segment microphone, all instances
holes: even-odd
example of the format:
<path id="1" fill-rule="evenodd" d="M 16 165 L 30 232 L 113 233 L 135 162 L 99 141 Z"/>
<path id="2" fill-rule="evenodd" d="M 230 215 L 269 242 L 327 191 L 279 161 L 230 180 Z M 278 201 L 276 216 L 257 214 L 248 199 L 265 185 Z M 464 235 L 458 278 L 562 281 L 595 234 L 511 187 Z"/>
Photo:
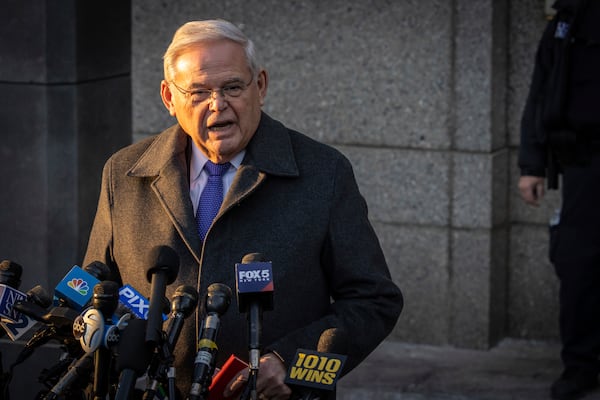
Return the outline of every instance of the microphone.
<path id="1" fill-rule="evenodd" d="M 179 258 L 173 249 L 167 246 L 155 246 L 150 253 L 149 258 L 151 267 L 147 271 L 147 279 L 151 284 L 151 294 L 147 320 L 146 341 L 155 346 L 159 343 L 162 337 L 162 326 L 163 322 L 162 315 L 162 303 L 165 296 L 166 286 L 174 282 L 179 272 Z"/>
<path id="2" fill-rule="evenodd" d="M 21 302 L 17 307 L 28 312 L 31 317 L 49 326 L 44 329 L 47 334 L 60 340 L 70 340 L 75 339 L 73 335 L 74 329 L 74 324 L 80 316 L 79 314 L 83 308 L 87 307 L 93 295 L 91 284 L 95 286 L 108 277 L 110 271 L 108 266 L 98 261 L 94 261 L 83 268 L 74 265 L 71 269 L 59 283 L 55 289 L 55 295 L 58 300 L 56 306 L 41 315 L 40 309 L 34 310 L 35 307 L 27 306 Z"/>
<path id="3" fill-rule="evenodd" d="M 49 308 L 52 304 L 52 298 L 48 292 L 40 285 L 36 285 L 27 292 L 27 298 L 32 302 L 45 309 Z"/>
<path id="4" fill-rule="evenodd" d="M 219 283 L 213 283 L 207 289 L 205 300 L 204 308 L 206 315 L 201 328 L 201 333 L 198 344 L 198 350 L 194 364 L 194 370 L 192 382 L 188 399 L 194 400 L 207 399 L 208 391 L 215 368 L 216 356 L 218 349 L 216 340 L 220 326 L 220 318 L 227 310 L 231 302 L 232 292 L 229 286 Z"/>
<path id="5" fill-rule="evenodd" d="M 348 348 L 348 338 L 346 332 L 340 328 L 329 328 L 322 333 L 319 339 L 316 352 L 311 350 L 303 349 L 298 349 L 294 358 L 291 363 L 284 382 L 293 389 L 291 400 L 315 400 L 326 399 L 335 388 L 336 382 L 342 374 Z"/>
<path id="6" fill-rule="evenodd" d="M 108 266 L 98 261 L 94 261 L 85 267 L 81 268 L 75 264 L 71 269 L 55 287 L 55 295 L 59 301 L 58 305 L 65 305 L 80 312 L 87 307 L 92 297 L 92 288 L 109 276 L 110 270 Z"/>
<path id="7" fill-rule="evenodd" d="M 236 296 L 240 313 L 248 312 L 248 310 L 253 303 L 259 303 L 264 311 L 273 310 L 273 296 L 274 284 L 272 274 L 272 263 L 264 261 L 263 255 L 259 253 L 251 253 L 244 256 L 241 262 L 235 265 L 236 271 Z"/>
<path id="8" fill-rule="evenodd" d="M 110 373 L 112 347 L 119 342 L 120 334 L 130 322 L 131 314 L 126 313 L 113 325 L 113 315 L 117 309 L 118 303 L 118 283 L 111 281 L 103 281 L 93 287 L 92 307 L 88 308 L 83 314 L 78 316 L 72 324 L 72 336 L 80 342 L 81 348 L 85 353 L 94 356 L 93 391 L 96 400 L 103 399 L 108 392 Z M 86 366 L 86 362 L 83 357 L 78 361 Z M 66 307 L 56 307 L 56 309 L 70 309 Z"/>
<path id="9" fill-rule="evenodd" d="M 32 355 L 35 349 L 53 339 L 61 341 L 66 347 L 69 352 L 77 350 L 67 344 L 74 339 L 71 332 L 73 322 L 77 316 L 77 312 L 67 307 L 56 307 L 49 312 L 46 312 L 45 308 L 49 307 L 51 303 L 50 297 L 41 286 L 38 285 L 30 290 L 25 297 L 19 296 L 19 300 L 14 303 L 16 306 L 14 312 L 23 311 L 24 315 L 19 313 L 19 322 L 15 324 L 10 324 L 4 325 L 11 338 L 15 340 L 22 336 L 36 325 L 36 321 L 40 321 L 48 325 L 48 326 L 37 331 L 25 345 L 15 361 L 11 364 L 9 374 L 11 375 L 14 368 Z M 9 282 L 15 283 L 19 281 L 14 274 L 9 274 L 4 271 L 0 276 L 7 277 Z M 26 314 L 32 318 L 27 318 Z"/>
<path id="10" fill-rule="evenodd" d="M 128 400 L 134 388 L 137 378 L 143 374 L 148 366 L 150 359 L 150 351 L 145 340 L 146 328 L 147 321 L 143 319 L 132 319 L 128 324 L 120 338 L 117 348 L 118 355 L 116 365 L 116 370 L 121 373 L 115 397 L 115 400 Z"/>
<path id="11" fill-rule="evenodd" d="M 25 345 L 17 357 L 16 361 L 12 364 L 11 369 L 23 362 L 32 355 L 35 349 L 53 339 L 59 340 L 65 344 L 74 340 L 71 334 L 71 326 L 77 315 L 75 311 L 65 307 L 56 307 L 48 313 L 46 309 L 51 303 L 50 295 L 39 285 L 27 292 L 27 301 L 20 300 L 15 303 L 13 308 L 21 313 L 21 319 L 23 322 L 15 324 L 7 324 L 7 333 L 15 340 L 22 336 L 37 324 L 36 320 L 44 323 L 49 326 L 37 330 Z"/>
<path id="12" fill-rule="evenodd" d="M 110 281 L 104 281 L 94 286 L 92 307 L 88 308 L 83 314 L 77 316 L 72 324 L 72 332 L 75 339 L 79 340 L 83 351 L 87 353 L 92 353 L 101 347 L 109 348 L 118 342 L 119 336 L 119 330 L 124 330 L 131 315 L 126 313 L 119 319 L 117 324 L 114 326 L 112 316 L 118 305 L 118 283 Z M 55 307 L 59 309 L 67 307 Z"/>
<path id="13" fill-rule="evenodd" d="M 119 289 L 119 303 L 122 305 L 130 312 L 140 319 L 147 319 L 148 315 L 148 311 L 150 303 L 147 298 L 137 291 L 134 287 L 129 284 L 127 284 Z"/>
<path id="14" fill-rule="evenodd" d="M 37 325 L 35 321 L 43 322 L 48 325 L 54 324 L 58 326 L 58 331 L 66 330 L 70 334 L 71 329 L 70 325 L 91 298 L 90 286 L 106 278 L 110 272 L 108 266 L 96 260 L 82 269 L 76 266 L 59 282 L 57 294 L 57 307 L 48 312 L 42 308 L 50 307 L 45 297 L 46 291 L 39 285 L 31 289 L 27 294 L 27 299 L 20 296 L 13 307 L 18 313 L 18 321 L 13 323 L 0 322 L 12 340 L 18 340 Z M 14 263 L 3 260 L 0 266 L 1 271 L 2 266 L 12 268 Z M 0 280 L 10 278 L 12 274 L 0 273 Z M 19 281 L 17 277 L 12 277 L 12 282 Z M 36 306 L 27 300 L 34 300 L 32 301 L 41 307 Z M 46 334 L 52 334 L 49 330 Z"/>
<path id="15" fill-rule="evenodd" d="M 265 262 L 261 253 L 251 253 L 244 256 L 241 263 L 236 264 L 236 293 L 240 312 L 247 312 L 249 340 L 248 346 L 249 350 L 249 372 L 248 383 L 241 398 L 244 399 L 248 396 L 255 399 L 256 381 L 258 373 L 260 356 L 262 325 L 262 316 L 263 310 L 273 310 L 273 294 L 274 286 L 271 262 Z"/>
<path id="16" fill-rule="evenodd" d="M 73 361 L 67 371 L 49 391 L 45 396 L 43 400 L 55 400 L 64 392 L 69 389 L 72 384 L 78 379 L 89 374 L 93 366 L 93 353 L 84 353 L 80 358 Z"/>
<path id="17" fill-rule="evenodd" d="M 43 316 L 48 312 L 47 310 L 52 303 L 52 299 L 47 291 L 42 286 L 38 285 L 30 289 L 26 294 L 26 299 L 17 301 L 13 306 L 13 309 L 21 313 L 38 321 L 43 321 Z"/>
<path id="18" fill-rule="evenodd" d="M 101 281 L 107 280 L 110 275 L 110 269 L 105 263 L 98 261 L 93 261 L 85 266 L 83 270 L 96 278 Z"/>
<path id="19" fill-rule="evenodd" d="M 18 290 L 21 282 L 22 269 L 21 265 L 9 260 L 3 260 L 0 264 L 0 319 L 4 322 L 14 323 L 19 321 L 20 317 L 19 313 L 15 310 L 13 310 L 13 306 L 17 301 L 26 299 L 28 295 Z"/>
<path id="20" fill-rule="evenodd" d="M 197 306 L 198 302 L 198 294 L 195 288 L 190 286 L 182 285 L 177 288 L 173 295 L 171 303 L 171 312 L 169 316 L 169 321 L 166 333 L 166 340 L 162 347 L 162 353 L 156 352 L 148 370 L 148 375 L 151 379 L 144 395 L 144 399 L 154 399 L 154 395 L 158 387 L 159 378 L 164 376 L 167 370 L 172 363 L 173 353 L 174 348 L 183 327 L 184 320 L 191 315 Z M 174 398 L 174 394 L 170 394 L 168 398 Z"/>
<path id="21" fill-rule="evenodd" d="M 27 296 L 25 293 L 2 284 L 0 284 L 0 317 L 2 322 L 6 322 L 13 323 L 18 322 L 20 318 L 20 313 L 16 310 L 13 307 L 16 302 L 26 300 Z"/>
<path id="22" fill-rule="evenodd" d="M 172 353 L 183 327 L 184 320 L 192 314 L 198 305 L 198 293 L 194 287 L 183 285 L 176 289 L 173 295 L 171 303 L 171 312 L 166 335 L 166 343 L 170 353 Z"/>
<path id="23" fill-rule="evenodd" d="M 109 268 L 106 264 L 95 261 L 82 268 L 74 266 L 60 282 L 55 289 L 55 294 L 57 298 L 57 306 L 48 311 L 42 309 L 22 299 L 15 303 L 16 309 L 26 314 L 32 318 L 49 326 L 33 335 L 38 339 L 30 342 L 30 351 L 53 338 L 60 340 L 69 340 L 73 338 L 72 331 L 73 324 L 81 311 L 89 302 L 92 296 L 91 285 L 95 285 L 106 278 L 111 273 Z M 23 320 L 18 329 L 9 331 L 9 336 L 12 332 L 16 338 L 20 337 L 35 325 L 34 321 Z M 40 287 L 33 292 L 37 297 L 43 288 Z"/>
<path id="24" fill-rule="evenodd" d="M 0 283 L 11 287 L 17 289 L 19 288 L 21 283 L 22 267 L 21 265 L 15 262 L 8 260 L 4 260 L 0 262 Z"/>
<path id="25" fill-rule="evenodd" d="M 86 314 L 89 318 L 96 317 L 98 322 L 98 330 L 90 333 L 96 336 L 90 339 L 97 342 L 96 338 L 101 335 L 104 346 L 98 346 L 95 351 L 94 360 L 94 376 L 93 391 L 95 400 L 105 400 L 108 393 L 109 382 L 110 354 L 109 345 L 118 340 L 118 330 L 117 337 L 114 337 L 115 332 L 110 330 L 104 332 L 103 328 L 107 325 L 112 325 L 112 316 L 118 305 L 118 283 L 111 281 L 104 281 L 94 286 L 93 291 L 92 307 Z M 96 311 L 96 314 L 88 314 L 90 311 Z"/>
<path id="26" fill-rule="evenodd" d="M 119 305 L 117 310 L 117 314 L 122 314 L 128 312 L 141 319 L 147 319 L 149 300 L 129 284 L 126 284 L 119 289 Z M 99 261 L 94 261 L 83 268 L 84 272 L 91 275 L 100 281 L 108 279 L 110 272 L 110 268 L 105 264 Z M 59 284 L 61 287 L 61 293 L 64 297 L 66 293 L 70 293 L 68 290 L 63 292 L 64 286 L 64 282 L 69 280 L 66 276 Z M 83 303 L 84 300 L 79 300 L 75 299 L 66 299 L 67 302 L 77 301 L 77 303 Z M 76 283 L 71 280 L 72 283 L 68 285 L 69 287 L 76 286 Z M 89 305 L 90 296 L 85 306 Z M 78 269 L 76 273 L 82 273 Z M 93 287 L 96 283 L 93 285 L 88 285 Z M 86 274 L 85 277 L 89 278 Z"/>
<path id="27" fill-rule="evenodd" d="M 19 313 L 19 319 L 15 322 L 2 322 L 0 323 L 13 342 L 18 340 L 37 325 L 37 320 L 48 311 L 45 310 L 51 305 L 52 301 L 50 296 L 42 286 L 38 285 L 26 292 L 27 297 L 26 301 L 20 300 L 13 304 L 13 309 Z"/>
<path id="28" fill-rule="evenodd" d="M 25 313 L 14 306 L 23 301 L 21 292 L 9 294 L 11 288 L 16 290 L 21 284 L 22 266 L 12 261 L 4 260 L 0 263 L 0 285 L 7 285 L 2 290 L 4 295 L 6 291 L 6 297 L 3 296 L 2 306 L 7 312 L 10 307 L 10 302 L 15 301 L 12 305 L 12 315 L 16 320 L 12 322 L 7 319 L 0 321 L 0 325 L 4 328 L 4 332 L 14 341 L 18 340 L 37 325 L 35 321 L 31 320 Z M 32 301 L 40 307 L 47 308 L 50 302 L 49 295 L 42 287 L 38 285 L 28 291 L 25 295 L 28 302 Z"/>

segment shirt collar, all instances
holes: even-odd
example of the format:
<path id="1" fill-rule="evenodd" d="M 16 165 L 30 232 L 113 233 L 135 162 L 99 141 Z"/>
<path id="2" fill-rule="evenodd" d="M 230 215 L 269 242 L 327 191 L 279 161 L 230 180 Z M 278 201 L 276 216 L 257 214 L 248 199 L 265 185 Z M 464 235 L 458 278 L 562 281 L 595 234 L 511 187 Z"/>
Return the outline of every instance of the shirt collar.
<path id="1" fill-rule="evenodd" d="M 191 181 L 197 180 L 199 176 L 203 169 L 205 164 L 208 160 L 205 154 L 192 142 L 192 151 L 190 163 L 190 177 Z M 246 152 L 245 148 L 235 156 L 230 162 L 236 170 L 240 167 Z"/>

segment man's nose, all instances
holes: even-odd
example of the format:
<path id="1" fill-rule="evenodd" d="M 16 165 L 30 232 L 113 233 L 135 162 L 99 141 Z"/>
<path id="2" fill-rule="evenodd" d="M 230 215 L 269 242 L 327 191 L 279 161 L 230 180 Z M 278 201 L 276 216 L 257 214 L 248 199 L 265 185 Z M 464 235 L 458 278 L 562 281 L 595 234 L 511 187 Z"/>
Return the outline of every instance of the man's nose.
<path id="1" fill-rule="evenodd" d="M 213 92 L 212 90 L 209 100 L 209 106 L 211 111 L 220 111 L 226 108 L 228 103 L 222 91 L 223 90 L 214 90 Z"/>

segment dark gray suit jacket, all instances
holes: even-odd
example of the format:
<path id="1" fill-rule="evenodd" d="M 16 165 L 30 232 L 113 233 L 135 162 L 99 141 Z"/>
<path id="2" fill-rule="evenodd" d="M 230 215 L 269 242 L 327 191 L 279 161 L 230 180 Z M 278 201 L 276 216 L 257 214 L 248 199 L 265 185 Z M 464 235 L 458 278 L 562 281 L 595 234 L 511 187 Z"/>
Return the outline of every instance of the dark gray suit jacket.
<path id="1" fill-rule="evenodd" d="M 84 262 L 101 261 L 113 268 L 115 280 L 130 284 L 146 295 L 150 296 L 150 286 L 146 278 L 149 251 L 156 245 L 169 245 L 180 255 L 180 268 L 177 280 L 166 289 L 169 298 L 176 287 L 185 284 L 197 287 L 202 300 L 210 283 L 221 282 L 235 290 L 234 267 L 248 253 L 260 252 L 272 263 L 274 279 L 274 309 L 264 313 L 262 342 L 266 348 L 276 350 L 287 360 L 291 360 L 298 348 L 316 349 L 320 334 L 330 327 L 342 328 L 349 333 L 347 372 L 367 356 L 392 331 L 403 305 L 402 293 L 392 280 L 377 238 L 367 218 L 367 206 L 358 189 L 349 161 L 338 151 L 287 128 L 264 113 L 257 131 L 247 147 L 245 157 L 203 246 L 197 232 L 190 195 L 186 151 L 188 136 L 176 125 L 153 137 L 127 147 L 114 154 L 105 165 L 98 208 Z M 231 306 L 222 319 L 218 340 L 218 366 L 232 353 L 247 360 L 248 344 L 246 314 L 239 314 L 235 293 Z M 195 353 L 197 325 L 204 318 L 201 312 L 187 321 L 177 346 L 176 359 L 178 386 L 187 392 Z"/>

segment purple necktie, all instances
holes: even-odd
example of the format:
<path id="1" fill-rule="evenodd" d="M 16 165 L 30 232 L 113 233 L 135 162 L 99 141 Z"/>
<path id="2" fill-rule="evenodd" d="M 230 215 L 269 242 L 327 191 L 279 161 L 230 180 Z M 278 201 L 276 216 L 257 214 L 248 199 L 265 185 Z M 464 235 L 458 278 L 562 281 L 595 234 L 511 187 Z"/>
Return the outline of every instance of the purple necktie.
<path id="1" fill-rule="evenodd" d="M 231 163 L 219 164 L 215 164 L 208 160 L 204 166 L 204 170 L 208 172 L 209 176 L 206 185 L 201 194 L 196 214 L 197 227 L 202 241 L 204 241 L 207 232 L 218 212 L 221 206 L 223 199 L 223 182 L 222 177 L 229 168 Z"/>

